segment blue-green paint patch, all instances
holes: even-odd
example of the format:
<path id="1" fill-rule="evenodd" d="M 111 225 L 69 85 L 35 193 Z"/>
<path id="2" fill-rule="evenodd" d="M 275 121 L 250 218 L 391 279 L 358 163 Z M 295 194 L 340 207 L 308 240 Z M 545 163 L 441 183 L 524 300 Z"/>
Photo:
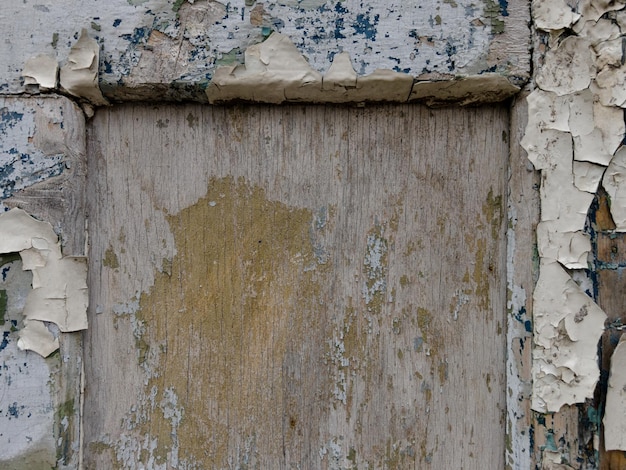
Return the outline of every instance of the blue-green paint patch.
<path id="1" fill-rule="evenodd" d="M 554 434 L 552 431 L 548 431 L 547 433 L 546 431 L 546 443 L 544 447 L 546 451 L 547 450 L 553 452 L 557 452 L 558 448 L 555 441 Z"/>
<path id="2" fill-rule="evenodd" d="M 4 331 L 3 333 L 2 340 L 0 343 L 0 351 L 4 350 L 8 345 L 9 343 L 9 336 L 10 332 L 8 331 Z"/>
<path id="3" fill-rule="evenodd" d="M 23 118 L 24 114 L 13 111 L 9 111 L 8 108 L 3 108 L 0 112 L 0 132 L 6 135 L 7 129 L 14 128 Z"/>
<path id="4" fill-rule="evenodd" d="M 364 35 L 368 39 L 374 41 L 376 40 L 376 35 L 377 31 L 376 26 L 379 20 L 379 16 L 378 14 L 374 16 L 374 20 L 373 22 L 368 14 L 358 14 L 356 18 L 356 22 L 352 26 L 356 34 L 360 34 Z"/>
<path id="5" fill-rule="evenodd" d="M 25 408 L 25 406 L 23 405 L 18 405 L 17 402 L 13 402 L 12 404 L 8 405 L 7 410 L 4 415 L 10 419 L 8 420 L 14 419 L 19 417 Z"/>
<path id="6" fill-rule="evenodd" d="M 121 35 L 122 38 L 128 40 L 130 43 L 135 45 L 142 44 L 150 33 L 151 29 L 147 27 L 141 27 L 139 28 L 135 28 L 132 34 L 127 34 Z"/>
<path id="7" fill-rule="evenodd" d="M 499 0 L 500 10 L 501 15 L 504 16 L 508 16 L 508 1 L 506 0 Z"/>

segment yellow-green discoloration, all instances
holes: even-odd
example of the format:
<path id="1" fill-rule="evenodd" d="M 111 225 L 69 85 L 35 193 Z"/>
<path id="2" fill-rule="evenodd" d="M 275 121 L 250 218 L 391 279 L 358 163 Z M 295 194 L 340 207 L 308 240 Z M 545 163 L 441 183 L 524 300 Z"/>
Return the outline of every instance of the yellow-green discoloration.
<path id="1" fill-rule="evenodd" d="M 71 398 L 59 405 L 55 417 L 55 421 L 58 431 L 58 443 L 61 444 L 57 446 L 57 460 L 61 462 L 70 462 L 73 454 L 75 450 L 73 446 L 73 437 L 75 434 L 74 428 L 75 424 L 75 403 L 73 398 Z"/>
<path id="2" fill-rule="evenodd" d="M 228 465 L 228 454 L 250 436 L 256 436 L 257 444 L 278 457 L 282 454 L 282 442 L 260 442 L 282 433 L 285 416 L 291 416 L 285 439 L 303 440 L 316 439 L 314 422 L 300 423 L 297 417 L 320 401 L 319 392 L 330 388 L 321 374 L 314 376 L 301 372 L 319 367 L 325 345 L 308 343 L 306 353 L 301 352 L 301 340 L 313 331 L 325 328 L 324 311 L 317 299 L 325 267 L 317 264 L 309 234 L 313 218 L 312 212 L 267 200 L 264 191 L 239 180 L 225 178 L 210 181 L 207 196 L 168 220 L 176 240 L 177 255 L 171 262 L 171 274 L 159 273 L 150 294 L 142 296 L 137 319 L 145 325 L 145 334 L 138 340 L 139 361 L 145 360 L 148 348 L 162 344 L 162 352 L 158 353 L 158 366 L 145 388 L 145 396 L 155 395 L 153 402 L 159 403 L 168 389 L 177 397 L 181 418 L 176 428 L 169 412 L 148 403 L 136 413 L 139 437 L 147 435 L 157 439 L 159 451 L 155 463 L 165 463 L 168 451 L 177 450 L 180 461 L 194 461 L 204 468 L 222 468 Z M 253 450 L 243 459 L 254 459 Z M 302 383 L 304 377 L 318 383 Z M 348 330 L 348 337 L 357 332 Z"/>
<path id="3" fill-rule="evenodd" d="M 490 188 L 487 199 L 483 205 L 482 211 L 488 223 L 491 223 L 491 234 L 494 240 L 497 238 L 502 227 L 503 216 L 504 216 L 502 196 L 500 195 L 494 196 L 492 188 Z"/>
<path id="4" fill-rule="evenodd" d="M 117 256 L 113 250 L 113 249 L 114 248 L 110 247 L 105 251 L 105 256 L 102 262 L 103 266 L 108 267 L 112 269 L 116 269 L 119 268 L 119 262 Z"/>

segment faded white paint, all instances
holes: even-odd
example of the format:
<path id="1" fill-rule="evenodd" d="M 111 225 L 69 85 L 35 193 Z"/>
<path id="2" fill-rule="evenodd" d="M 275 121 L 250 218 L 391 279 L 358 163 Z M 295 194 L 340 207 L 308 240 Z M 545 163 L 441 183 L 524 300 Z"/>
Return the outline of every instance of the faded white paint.
<path id="1" fill-rule="evenodd" d="M 0 52 L 0 63 L 5 65 L 0 74 L 0 93 L 20 93 L 38 80 L 44 90 L 50 87 L 50 59 L 61 63 L 61 85 L 72 94 L 87 98 L 96 104 L 104 104 L 97 92 L 83 93 L 66 86 L 68 71 L 78 68 L 85 74 L 93 72 L 98 63 L 85 56 L 76 62 L 77 47 L 91 56 L 92 49 L 82 47 L 86 31 L 102 48 L 98 79 L 106 97 L 115 100 L 150 99 L 188 99 L 207 101 L 204 91 L 208 84 L 219 85 L 226 75 L 220 67 L 239 68 L 272 33 L 284 36 L 316 75 L 329 71 L 337 55 L 349 56 L 352 69 L 367 82 L 380 83 L 382 87 L 369 86 L 357 93 L 324 95 L 321 99 L 308 95 L 303 99 L 316 101 L 351 100 L 382 100 L 407 101 L 413 79 L 429 85 L 424 99 L 444 101 L 464 99 L 469 103 L 502 100 L 514 93 L 529 77 L 529 32 L 527 26 L 528 9 L 526 0 L 510 0 L 505 2 L 465 0 L 403 3 L 353 0 L 310 2 L 272 2 L 247 4 L 242 0 L 224 3 L 213 0 L 183 2 L 171 0 L 113 1 L 104 5 L 93 0 L 82 2 L 78 9 L 70 0 L 33 4 L 10 0 L 0 12 L 0 23 L 9 46 Z M 459 98 L 447 91 L 441 98 L 437 97 L 438 84 L 461 78 L 481 77 L 486 73 L 498 80 L 463 82 L 464 94 Z M 386 94 L 399 85 L 410 87 L 408 93 Z M 381 69 L 387 73 L 380 81 L 374 79 Z M 422 90 L 412 95 L 414 101 L 426 93 Z M 259 89 L 252 99 L 257 99 L 264 89 Z M 275 102 L 275 98 L 262 97 L 263 101 Z M 21 33 L 27 23 L 30 34 Z M 234 98 L 250 99 L 247 93 Z M 212 99 L 230 99 L 230 94 Z M 33 69 L 33 57 L 40 59 Z M 45 60 L 47 68 L 40 67 Z"/>

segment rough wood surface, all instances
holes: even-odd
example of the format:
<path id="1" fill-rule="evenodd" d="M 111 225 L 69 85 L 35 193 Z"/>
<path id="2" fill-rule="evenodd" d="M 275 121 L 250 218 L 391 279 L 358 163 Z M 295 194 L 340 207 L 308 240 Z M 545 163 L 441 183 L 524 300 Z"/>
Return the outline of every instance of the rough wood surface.
<path id="1" fill-rule="evenodd" d="M 598 388 L 598 407 L 608 412 L 619 413 L 619 410 L 605 410 L 607 388 L 612 355 L 623 333 L 623 326 L 626 322 L 626 317 L 623 300 L 626 295 L 626 281 L 624 277 L 624 269 L 626 265 L 626 238 L 623 233 L 618 233 L 605 231 L 596 233 L 596 245 L 598 296 L 598 302 L 607 314 L 606 329 L 601 341 L 601 362 L 602 380 Z M 604 446 L 604 427 L 602 427 L 600 454 L 600 469 L 605 470 L 614 470 L 626 468 L 626 453 L 619 451 L 605 451 Z M 602 205 L 600 205 L 597 215 L 602 213 Z"/>
<path id="2" fill-rule="evenodd" d="M 505 217 L 508 111 L 502 107 L 432 110 L 417 106 L 354 108 L 314 107 L 190 107 L 126 106 L 98 110 L 89 130 L 89 194 L 91 286 L 91 313 L 86 352 L 85 447 L 87 468 L 141 468 L 167 464 L 168 468 L 499 468 L 504 468 L 506 291 Z"/>
<path id="3" fill-rule="evenodd" d="M 0 467 L 15 469 L 51 468 L 74 469 L 79 468 L 83 368 L 81 332 L 59 334 L 60 351 L 46 358 L 17 348 L 17 329 L 22 328 L 24 296 L 30 291 L 32 276 L 30 270 L 20 274 L 13 285 L 5 284 L 23 266 L 15 253 L 10 263 L 2 263 L 2 279 L 0 295 L 5 301 L 0 303 L 0 323 L 3 333 L 0 355 L 3 367 L 0 377 L 0 437 Z M 61 240 L 63 255 L 81 256 L 85 254 L 85 227 L 86 133 L 84 116 L 79 107 L 65 97 L 49 96 L 44 98 L 0 97 L 1 122 L 0 127 L 0 185 L 3 195 L 0 206 L 23 208 L 36 218 L 50 223 Z"/>
<path id="4" fill-rule="evenodd" d="M 533 437 L 534 426 L 533 413 L 530 408 L 532 349 L 532 293 L 536 279 L 538 267 L 537 263 L 535 231 L 539 218 L 539 173 L 534 170 L 525 152 L 519 144 L 526 125 L 528 112 L 525 95 L 519 95 L 512 104 L 511 113 L 510 136 L 509 181 L 508 187 L 507 276 L 508 281 L 507 302 L 508 323 L 507 328 L 507 468 L 519 470 L 534 468 L 537 461 L 537 450 L 534 446 Z"/>

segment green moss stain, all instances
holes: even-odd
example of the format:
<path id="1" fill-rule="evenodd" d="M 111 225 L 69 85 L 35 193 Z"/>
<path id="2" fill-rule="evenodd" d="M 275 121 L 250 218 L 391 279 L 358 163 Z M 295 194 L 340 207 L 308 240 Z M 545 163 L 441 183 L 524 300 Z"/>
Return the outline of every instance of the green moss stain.
<path id="1" fill-rule="evenodd" d="M 221 55 L 215 62 L 216 67 L 243 63 L 244 53 L 240 48 L 235 48 L 227 52 L 221 54 Z"/>
<path id="2" fill-rule="evenodd" d="M 6 320 L 6 315 L 8 312 L 8 295 L 6 289 L 0 289 L 0 325 L 4 325 Z M 10 253 L 6 254 L 0 255 L 0 268 L 10 263 L 17 261 L 21 261 L 21 256 L 17 253 Z M 11 331 L 15 331 L 15 327 L 11 325 Z"/>
<path id="3" fill-rule="evenodd" d="M 112 451 L 112 449 L 111 445 L 103 442 L 90 442 L 88 445 L 90 452 L 92 452 L 96 454 L 102 454 L 106 452 Z"/>
<path id="4" fill-rule="evenodd" d="M 105 251 L 105 255 L 104 258 L 102 262 L 103 266 L 113 269 L 115 269 L 119 268 L 119 262 L 117 256 L 114 251 L 112 247 L 110 247 Z"/>
<path id="5" fill-rule="evenodd" d="M 57 461 L 62 462 L 69 462 L 73 456 L 74 450 L 73 446 L 74 442 L 73 438 L 75 434 L 74 430 L 75 418 L 75 403 L 73 397 L 60 404 L 57 409 L 55 419 L 55 423 L 58 429 Z"/>
<path id="6" fill-rule="evenodd" d="M 417 311 L 417 318 L 418 326 L 422 335 L 423 341 L 428 341 L 428 333 L 432 320 L 432 316 L 430 312 L 426 309 L 418 306 Z"/>
<path id="7" fill-rule="evenodd" d="M 483 0 L 484 5 L 484 16 L 489 19 L 491 28 L 491 34 L 499 34 L 504 33 L 505 28 L 505 24 L 503 18 L 503 12 L 499 4 L 494 0 Z"/>
<path id="8" fill-rule="evenodd" d="M 500 228 L 501 230 L 504 215 L 504 211 L 502 197 L 501 195 L 494 196 L 492 188 L 490 188 L 487 199 L 483 205 L 482 211 L 487 221 L 491 226 L 491 233 L 493 240 L 497 240 L 499 236 Z"/>
<path id="9" fill-rule="evenodd" d="M 178 12 L 183 4 L 186 0 L 175 0 L 172 6 L 172 11 L 177 12 Z M 128 0 L 130 1 L 132 0 Z"/>
<path id="10" fill-rule="evenodd" d="M 307 373 L 322 362 L 325 346 L 322 341 L 306 342 L 306 353 L 302 352 L 302 339 L 328 328 L 320 300 L 320 286 L 328 268 L 317 263 L 309 235 L 314 216 L 311 210 L 291 207 L 268 199 L 262 189 L 248 185 L 243 179 L 224 178 L 210 180 L 207 196 L 168 220 L 176 242 L 177 254 L 171 261 L 171 275 L 157 272 L 152 292 L 141 297 L 137 320 L 145 326 L 145 331 L 137 340 L 138 361 L 146 361 L 147 356 L 158 356 L 158 364 L 144 390 L 145 398 L 153 394 L 156 404 L 164 399 L 166 389 L 179 399 L 180 423 L 174 429 L 171 410 L 147 405 L 136 416 L 136 433 L 156 439 L 158 443 L 155 464 L 165 464 L 168 451 L 177 450 L 179 462 L 192 461 L 204 468 L 221 468 L 228 465 L 228 456 L 232 454 L 232 436 L 257 436 L 258 446 L 278 454 L 282 452 L 282 443 L 270 437 L 281 435 L 284 416 L 301 416 L 306 410 L 297 410 L 298 403 L 314 403 L 320 390 L 331 390 L 328 378 Z M 359 331 L 348 328 L 346 339 L 355 354 L 357 347 Z M 292 439 L 302 439 L 296 434 L 297 420 Z M 316 383 L 302 383 L 303 377 Z M 286 410 L 275 403 L 286 403 Z"/>

